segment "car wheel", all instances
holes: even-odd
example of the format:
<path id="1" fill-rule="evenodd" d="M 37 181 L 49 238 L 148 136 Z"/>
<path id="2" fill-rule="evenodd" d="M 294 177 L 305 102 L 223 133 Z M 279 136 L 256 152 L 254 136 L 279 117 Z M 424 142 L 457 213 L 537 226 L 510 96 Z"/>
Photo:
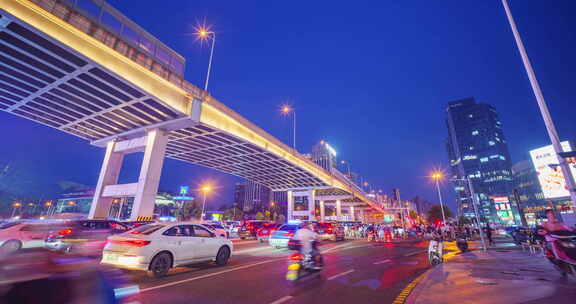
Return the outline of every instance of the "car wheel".
<path id="1" fill-rule="evenodd" d="M 155 256 L 150 264 L 148 275 L 154 278 L 160 278 L 166 275 L 170 269 L 172 264 L 172 258 L 170 254 L 163 252 Z"/>
<path id="2" fill-rule="evenodd" d="M 230 257 L 230 249 L 226 246 L 224 246 L 219 249 L 219 250 L 216 257 L 216 264 L 220 266 L 222 266 L 226 265 Z"/>
<path id="3" fill-rule="evenodd" d="M 1 254 L 10 254 L 15 252 L 21 249 L 22 245 L 22 243 L 18 240 L 10 240 L 6 242 L 0 247 Z"/>

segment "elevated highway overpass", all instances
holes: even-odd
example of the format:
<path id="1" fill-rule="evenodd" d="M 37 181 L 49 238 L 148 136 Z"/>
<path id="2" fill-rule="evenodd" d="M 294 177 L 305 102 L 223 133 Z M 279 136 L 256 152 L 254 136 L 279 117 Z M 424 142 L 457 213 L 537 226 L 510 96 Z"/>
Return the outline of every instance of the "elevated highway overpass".
<path id="1" fill-rule="evenodd" d="M 97 0 L 0 0 L 0 109 L 10 113 L 80 137 L 106 149 L 105 155 L 90 214 L 92 218 L 107 217 L 113 197 L 134 197 L 131 219 L 152 216 L 164 158 L 168 157 L 210 168 L 255 181 L 275 191 L 289 191 L 288 218 L 324 218 L 324 202 L 336 204 L 339 217 L 343 206 L 349 208 L 349 217 L 354 218 L 360 210 L 383 211 L 381 205 L 370 199 L 364 191 L 338 172 L 329 172 L 286 145 L 200 89 L 182 78 L 185 59 L 104 2 Z M 124 155 L 143 151 L 144 155 L 138 181 L 130 184 L 117 184 Z M 307 202 L 307 208 L 294 209 L 294 201 Z M 316 202 L 320 202 L 320 215 L 314 213 Z"/>

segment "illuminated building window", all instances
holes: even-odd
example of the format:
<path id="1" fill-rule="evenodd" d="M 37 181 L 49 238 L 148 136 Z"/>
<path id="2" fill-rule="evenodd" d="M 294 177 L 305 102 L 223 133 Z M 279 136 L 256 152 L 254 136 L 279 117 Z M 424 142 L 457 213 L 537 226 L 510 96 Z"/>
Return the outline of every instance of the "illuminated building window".
<path id="1" fill-rule="evenodd" d="M 472 135 L 474 135 L 474 136 L 479 134 L 479 131 L 478 130 L 474 130 L 473 132 L 472 130 Z"/>
<path id="2" fill-rule="evenodd" d="M 474 148 L 475 147 L 471 146 L 470 145 L 469 150 L 474 150 Z"/>
<path id="3" fill-rule="evenodd" d="M 495 142 L 494 141 L 490 141 L 487 143 L 491 146 L 494 146 L 495 144 Z"/>
<path id="4" fill-rule="evenodd" d="M 490 160 L 486 157 L 484 157 L 480 159 L 480 162 L 487 162 Z"/>
<path id="5" fill-rule="evenodd" d="M 467 155 L 463 157 L 463 160 L 470 160 L 477 159 L 477 156 L 475 155 Z"/>

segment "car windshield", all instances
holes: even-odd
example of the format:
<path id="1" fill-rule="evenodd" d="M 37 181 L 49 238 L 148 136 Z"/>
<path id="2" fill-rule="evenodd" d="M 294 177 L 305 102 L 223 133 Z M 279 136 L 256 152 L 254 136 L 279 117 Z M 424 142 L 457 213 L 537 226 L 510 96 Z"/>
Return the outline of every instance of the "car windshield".
<path id="1" fill-rule="evenodd" d="M 0 225 L 0 230 L 9 228 L 17 225 L 21 223 L 19 222 L 7 222 L 9 223 L 4 223 Z"/>
<path id="2" fill-rule="evenodd" d="M 166 226 L 162 224 L 148 224 L 136 228 L 131 231 L 130 233 L 133 234 L 138 234 L 149 235 L 162 228 Z"/>
<path id="3" fill-rule="evenodd" d="M 217 229 L 224 229 L 223 226 L 222 226 L 219 224 L 211 224 L 210 227 Z"/>
<path id="4" fill-rule="evenodd" d="M 283 231 L 294 231 L 298 229 L 298 226 L 296 225 L 283 225 L 283 226 L 278 229 L 278 230 Z"/>

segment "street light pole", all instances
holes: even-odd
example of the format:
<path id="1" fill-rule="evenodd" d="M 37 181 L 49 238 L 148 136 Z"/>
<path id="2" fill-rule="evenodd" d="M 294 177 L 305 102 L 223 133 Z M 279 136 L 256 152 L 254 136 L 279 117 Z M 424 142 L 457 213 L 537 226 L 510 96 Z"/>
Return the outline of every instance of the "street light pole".
<path id="1" fill-rule="evenodd" d="M 212 39 L 210 55 L 209 60 L 208 69 L 205 84 L 204 90 L 206 91 L 208 90 L 208 86 L 211 69 L 212 62 L 214 49 L 215 43 L 215 33 L 213 32 L 208 32 L 207 35 L 211 35 L 212 36 L 211 39 Z"/>
<path id="2" fill-rule="evenodd" d="M 435 178 L 435 181 L 438 195 L 440 204 L 442 217 L 443 218 L 443 222 L 444 226 L 446 224 L 446 220 L 444 210 L 442 198 L 440 189 L 439 184 L 439 177 Z"/>
<path id="3" fill-rule="evenodd" d="M 503 5 L 511 28 L 526 71 L 528 75 L 532 89 L 536 98 L 543 119 L 550 139 L 555 152 L 559 159 L 561 169 L 572 200 L 573 208 L 576 208 L 576 186 L 568 164 L 564 158 L 557 155 L 563 151 L 559 137 L 540 88 L 538 81 L 534 72 L 518 30 L 510 9 L 507 0 L 502 0 Z"/>
<path id="4" fill-rule="evenodd" d="M 204 221 L 205 215 L 205 210 L 206 198 L 207 196 L 206 191 L 203 191 L 203 201 L 201 217 L 201 221 Z"/>
<path id="5" fill-rule="evenodd" d="M 293 148 L 296 152 L 296 111 L 294 110 L 292 111 L 293 115 Z"/>

